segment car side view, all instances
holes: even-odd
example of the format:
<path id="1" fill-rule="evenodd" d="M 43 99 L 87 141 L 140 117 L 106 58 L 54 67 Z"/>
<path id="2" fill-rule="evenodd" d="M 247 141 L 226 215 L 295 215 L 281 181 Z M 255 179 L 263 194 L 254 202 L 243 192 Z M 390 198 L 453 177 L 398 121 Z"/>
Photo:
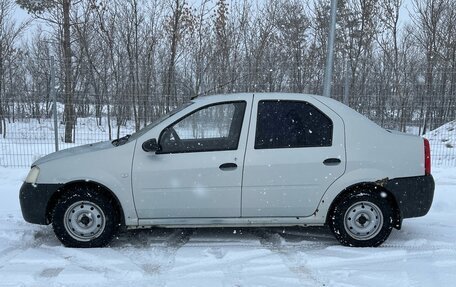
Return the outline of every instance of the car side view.
<path id="1" fill-rule="evenodd" d="M 401 229 L 403 219 L 424 216 L 431 207 L 434 191 L 434 182 L 431 172 L 429 142 L 423 138 L 384 129 L 338 101 L 321 96 L 279 93 L 257 93 L 221 95 L 197 98 L 161 118 L 134 134 L 116 140 L 87 145 L 52 153 L 34 162 L 28 175 L 20 190 L 20 200 L 23 217 L 27 222 L 45 225 L 52 224 L 56 236 L 67 247 L 98 247 L 107 245 L 119 230 L 158 227 L 248 227 L 281 226 L 328 226 L 342 245 L 364 247 L 379 246 L 387 239 L 393 228 Z"/>

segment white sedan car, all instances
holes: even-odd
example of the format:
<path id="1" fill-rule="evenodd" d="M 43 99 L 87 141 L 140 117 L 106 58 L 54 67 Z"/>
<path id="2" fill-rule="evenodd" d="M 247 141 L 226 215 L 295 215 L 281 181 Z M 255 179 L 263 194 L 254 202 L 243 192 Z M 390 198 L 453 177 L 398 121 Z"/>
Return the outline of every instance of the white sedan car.
<path id="1" fill-rule="evenodd" d="M 298 94 L 259 93 L 210 96 L 196 99 L 181 107 L 136 133 L 110 142 L 104 142 L 68 149 L 47 155 L 34 163 L 20 191 L 21 208 L 25 221 L 37 224 L 52 224 L 57 237 L 67 247 L 97 247 L 107 245 L 120 228 L 184 227 L 322 226 L 327 224 L 341 244 L 360 247 L 377 246 L 386 240 L 393 228 L 400 229 L 404 218 L 424 216 L 431 207 L 434 191 L 434 181 L 430 171 L 430 154 L 428 140 L 419 137 L 383 129 L 345 105 L 326 97 Z"/>

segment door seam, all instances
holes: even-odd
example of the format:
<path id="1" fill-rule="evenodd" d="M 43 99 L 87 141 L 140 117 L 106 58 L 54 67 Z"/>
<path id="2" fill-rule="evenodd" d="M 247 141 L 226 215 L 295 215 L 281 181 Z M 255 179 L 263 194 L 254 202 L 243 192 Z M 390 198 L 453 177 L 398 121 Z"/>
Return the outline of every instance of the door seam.
<path id="1" fill-rule="evenodd" d="M 243 215 L 242 211 L 243 209 L 243 198 L 244 178 L 244 171 L 246 163 L 246 157 L 249 140 L 250 136 L 250 132 L 251 122 L 253 114 L 253 108 L 254 104 L 255 96 L 256 95 L 252 94 L 252 99 L 251 104 L 250 115 L 247 130 L 247 134 L 244 153 L 241 177 L 241 189 L 240 208 L 240 216 L 242 219 Z"/>

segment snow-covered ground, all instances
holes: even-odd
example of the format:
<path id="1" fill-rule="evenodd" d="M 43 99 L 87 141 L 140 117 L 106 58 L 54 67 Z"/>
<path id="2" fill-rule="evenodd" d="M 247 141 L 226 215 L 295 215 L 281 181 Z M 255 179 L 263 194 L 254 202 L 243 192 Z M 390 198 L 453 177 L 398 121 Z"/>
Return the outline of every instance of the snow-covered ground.
<path id="1" fill-rule="evenodd" d="M 35 226 L 22 221 L 18 199 L 18 191 L 28 169 L 0 168 L 0 286 L 218 286 L 444 286 L 454 286 L 456 281 L 456 188 L 456 168 L 434 168 L 433 173 L 437 183 L 434 204 L 427 217 L 405 220 L 401 231 L 394 230 L 387 242 L 378 248 L 349 248 L 340 246 L 327 228 L 283 228 L 233 229 L 157 229 L 122 233 L 109 248 L 97 249 L 74 249 L 64 248 L 55 237 L 50 226 Z M 26 166 L 39 157 L 53 151 L 53 131 L 52 122 L 48 120 L 9 124 L 9 137 L 0 140 L 0 166 Z M 425 136 L 430 140 L 434 166 L 456 166 L 456 120 L 430 132 Z M 107 125 L 98 126 L 93 118 L 78 119 L 76 138 L 77 144 L 61 145 L 60 149 L 108 139 Z M 121 131 L 121 135 L 133 132 L 133 125 L 130 121 Z M 59 133 L 63 135 L 63 124 Z"/>
<path id="2" fill-rule="evenodd" d="M 426 138 L 428 138 L 431 146 L 432 160 L 434 165 L 439 165 L 456 166 L 456 120 L 450 122 L 445 124 L 438 128 L 426 134 Z"/>
<path id="3" fill-rule="evenodd" d="M 35 226 L 22 221 L 17 193 L 28 170 L 22 169 L 0 168 L 0 286 L 211 286 L 400 286 L 454 286 L 456 279 L 456 168 L 435 168 L 433 172 L 437 183 L 435 197 L 431 211 L 425 217 L 405 220 L 401 231 L 394 230 L 388 240 L 380 248 L 352 248 L 340 246 L 326 228 L 306 228 L 178 229 L 159 229 L 122 233 L 108 248 L 94 249 L 78 249 L 64 248 L 55 237 L 50 226 Z"/>

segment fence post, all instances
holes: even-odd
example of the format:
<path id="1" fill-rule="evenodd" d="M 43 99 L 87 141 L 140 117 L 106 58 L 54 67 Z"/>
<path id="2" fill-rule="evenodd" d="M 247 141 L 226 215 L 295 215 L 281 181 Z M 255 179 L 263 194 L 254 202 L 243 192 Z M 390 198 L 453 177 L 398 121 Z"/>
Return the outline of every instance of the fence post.
<path id="1" fill-rule="evenodd" d="M 344 63 L 344 86 L 343 99 L 343 103 L 348 106 L 349 106 L 349 89 L 350 85 L 349 80 L 350 75 L 348 74 L 350 73 L 349 68 L 349 64 L 347 56 L 345 56 Z"/>
<path id="2" fill-rule="evenodd" d="M 50 61 L 51 59 L 51 65 L 50 69 L 51 75 L 51 88 L 50 90 L 51 96 L 53 100 L 53 106 L 54 130 L 55 147 L 55 151 L 59 151 L 58 140 L 58 131 L 57 110 L 57 105 L 55 87 L 55 69 L 54 56 L 51 56 Z"/>
<path id="3" fill-rule="evenodd" d="M 331 87 L 333 67 L 334 55 L 334 46 L 335 36 L 336 24 L 337 4 L 337 0 L 331 0 L 330 20 L 329 25 L 329 29 L 327 53 L 326 66 L 324 76 L 323 96 L 331 97 Z"/>

